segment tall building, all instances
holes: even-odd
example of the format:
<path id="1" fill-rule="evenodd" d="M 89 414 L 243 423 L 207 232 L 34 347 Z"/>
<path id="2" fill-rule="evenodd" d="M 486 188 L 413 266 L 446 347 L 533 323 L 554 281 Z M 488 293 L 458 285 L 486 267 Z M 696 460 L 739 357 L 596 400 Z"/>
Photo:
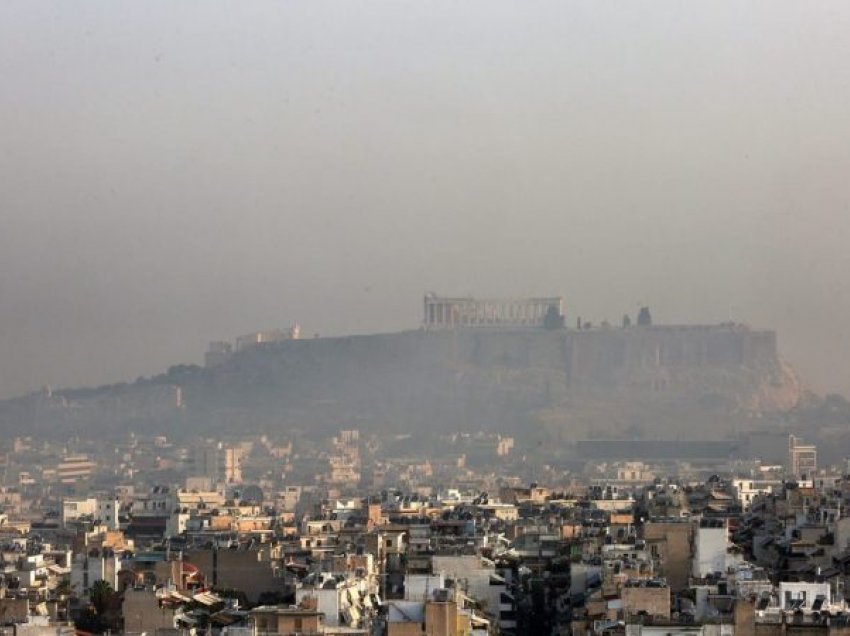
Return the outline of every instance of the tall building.
<path id="1" fill-rule="evenodd" d="M 242 483 L 242 461 L 246 453 L 242 445 L 226 446 L 219 442 L 217 443 L 203 443 L 195 448 L 193 477 L 204 477 L 209 479 L 213 485 L 222 482 L 229 483 Z"/>
<path id="2" fill-rule="evenodd" d="M 789 435 L 789 472 L 796 478 L 813 478 L 817 470 L 817 450 L 815 445 L 811 444 L 804 444 L 801 439 L 793 435 Z"/>
<path id="3" fill-rule="evenodd" d="M 245 453 L 243 447 L 227 447 L 223 448 L 223 474 L 224 478 L 227 483 L 242 483 L 242 473 L 241 466 L 243 457 Z"/>
<path id="4" fill-rule="evenodd" d="M 329 457 L 329 468 L 327 479 L 329 483 L 338 484 L 357 484 L 361 478 L 361 466 L 359 450 L 359 430 L 342 430 L 339 435 L 333 438 L 335 453 Z"/>

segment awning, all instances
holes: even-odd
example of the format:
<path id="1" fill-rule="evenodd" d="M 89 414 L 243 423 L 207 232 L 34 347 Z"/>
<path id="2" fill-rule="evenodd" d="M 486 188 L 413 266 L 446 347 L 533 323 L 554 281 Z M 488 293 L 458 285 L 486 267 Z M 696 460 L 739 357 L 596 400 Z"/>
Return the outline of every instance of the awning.
<path id="1" fill-rule="evenodd" d="M 210 606 L 224 602 L 221 598 L 214 594 L 209 592 L 202 592 L 193 596 L 192 599 L 204 605 Z"/>

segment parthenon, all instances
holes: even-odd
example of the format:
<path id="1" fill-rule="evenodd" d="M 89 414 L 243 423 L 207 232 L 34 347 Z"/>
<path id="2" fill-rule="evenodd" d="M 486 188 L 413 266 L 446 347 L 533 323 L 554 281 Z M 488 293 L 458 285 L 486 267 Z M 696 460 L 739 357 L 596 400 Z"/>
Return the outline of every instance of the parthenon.
<path id="1" fill-rule="evenodd" d="M 563 314 L 563 297 L 553 297 L 513 299 L 476 299 L 471 297 L 459 298 L 440 297 L 430 292 L 424 296 L 424 325 L 426 329 L 435 329 L 459 327 L 495 327 L 504 326 L 515 327 L 519 326 L 542 327 L 547 314 L 553 307 L 559 315 Z"/>

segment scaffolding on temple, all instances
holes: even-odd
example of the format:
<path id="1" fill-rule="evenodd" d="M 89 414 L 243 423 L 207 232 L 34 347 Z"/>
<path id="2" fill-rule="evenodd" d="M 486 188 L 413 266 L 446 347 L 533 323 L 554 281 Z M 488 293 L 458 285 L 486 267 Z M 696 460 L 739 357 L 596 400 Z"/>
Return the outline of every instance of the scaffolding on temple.
<path id="1" fill-rule="evenodd" d="M 471 297 L 457 298 L 441 297 L 429 292 L 424 298 L 424 328 L 429 329 L 438 329 L 462 327 L 543 327 L 547 316 L 554 310 L 557 316 L 563 316 L 563 297 L 551 297 L 512 299 L 476 299 Z"/>

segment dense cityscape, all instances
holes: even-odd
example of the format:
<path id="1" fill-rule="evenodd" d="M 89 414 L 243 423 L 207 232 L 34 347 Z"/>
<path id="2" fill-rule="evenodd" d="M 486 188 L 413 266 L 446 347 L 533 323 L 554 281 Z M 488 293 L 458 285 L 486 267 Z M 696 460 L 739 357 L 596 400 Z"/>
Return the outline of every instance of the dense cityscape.
<path id="1" fill-rule="evenodd" d="M 155 420 L 163 430 L 152 434 L 117 429 L 103 436 L 19 435 L 4 443 L 1 527 L 3 567 L 0 614 L 9 634 L 119 633 L 134 634 L 361 634 L 365 636 L 531 634 L 850 634 L 845 584 L 850 573 L 850 519 L 844 513 L 850 498 L 850 461 L 819 465 L 817 445 L 783 430 L 753 430 L 729 439 L 574 439 L 543 449 L 516 427 L 513 435 L 491 430 L 443 431 L 439 426 L 402 433 L 378 429 L 305 427 L 258 433 L 233 428 L 213 438 L 188 427 L 183 412 L 193 408 L 178 383 L 163 394 L 171 401 L 171 417 Z M 546 333 L 568 339 L 560 298 L 496 300 L 444 299 L 427 295 L 422 329 L 426 335 L 485 333 L 500 340 L 522 334 L 526 342 Z M 575 330 L 606 339 L 653 340 L 654 356 L 640 356 L 642 368 L 684 368 L 680 328 L 655 327 L 646 308 L 617 328 L 578 323 Z M 301 330 L 296 326 L 211 344 L 205 369 L 237 367 L 259 352 L 285 357 Z M 45 390 L 28 398 L 36 417 L 55 424 L 85 405 L 91 394 Z M 710 329 L 714 344 L 700 348 L 700 365 L 729 366 L 723 328 L 738 339 L 749 332 L 738 326 Z M 668 390 L 652 380 L 652 391 Z M 325 346 L 314 338 L 304 345 Z"/>
<path id="2" fill-rule="evenodd" d="M 850 51 L 850 3 L 846 0 L 629 0 L 453 0 L 1 0 L 0 16 L 0 636 L 850 636 Z"/>

